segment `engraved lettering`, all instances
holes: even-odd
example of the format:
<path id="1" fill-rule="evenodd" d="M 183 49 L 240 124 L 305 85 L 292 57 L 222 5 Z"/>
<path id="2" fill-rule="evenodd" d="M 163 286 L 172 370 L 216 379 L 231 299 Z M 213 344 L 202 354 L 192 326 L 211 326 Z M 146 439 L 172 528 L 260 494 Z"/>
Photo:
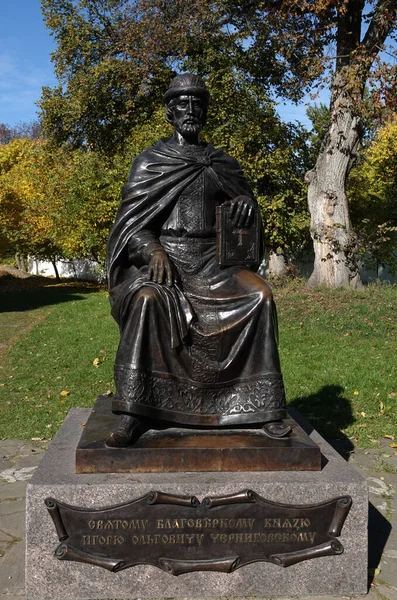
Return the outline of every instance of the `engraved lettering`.
<path id="1" fill-rule="evenodd" d="M 95 521 L 91 520 L 88 523 L 89 528 L 91 529 L 95 529 Z"/>
<path id="2" fill-rule="evenodd" d="M 311 543 L 313 544 L 316 536 L 316 532 L 308 532 L 308 535 Z"/>
<path id="3" fill-rule="evenodd" d="M 264 527 L 270 527 L 268 528 L 272 527 L 272 519 L 268 518 L 266 518 L 264 523 Z"/>
<path id="4" fill-rule="evenodd" d="M 164 527 L 163 520 L 157 520 L 157 528 L 162 528 Z"/>

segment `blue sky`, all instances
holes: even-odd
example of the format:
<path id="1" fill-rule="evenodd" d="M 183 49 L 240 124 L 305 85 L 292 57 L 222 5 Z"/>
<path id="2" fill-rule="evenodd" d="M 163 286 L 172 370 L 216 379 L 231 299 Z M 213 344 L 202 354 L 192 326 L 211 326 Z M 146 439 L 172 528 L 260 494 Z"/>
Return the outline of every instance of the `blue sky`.
<path id="1" fill-rule="evenodd" d="M 37 107 L 35 103 L 40 98 L 42 86 L 53 86 L 57 83 L 50 58 L 50 54 L 54 48 L 54 43 L 43 23 L 40 6 L 40 0 L 0 0 L 0 121 L 12 126 L 20 122 L 28 122 L 37 118 Z M 305 113 L 305 105 L 301 104 L 297 107 L 289 103 L 285 105 L 280 104 L 279 111 L 283 119 L 287 121 L 299 120 L 309 128 L 310 124 Z"/>
<path id="2" fill-rule="evenodd" d="M 50 54 L 54 47 L 53 41 L 44 25 L 41 13 L 39 0 L 0 0 L 0 121 L 12 125 L 22 121 L 31 121 L 37 117 L 35 102 L 40 98 L 42 85 L 54 86 L 56 82 L 50 58 Z"/>

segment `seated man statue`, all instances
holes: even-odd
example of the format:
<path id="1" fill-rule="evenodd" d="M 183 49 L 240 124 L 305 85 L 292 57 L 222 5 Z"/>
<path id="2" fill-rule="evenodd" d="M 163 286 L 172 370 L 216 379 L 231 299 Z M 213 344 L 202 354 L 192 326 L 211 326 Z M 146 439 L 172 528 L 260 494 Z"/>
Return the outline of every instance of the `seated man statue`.
<path id="1" fill-rule="evenodd" d="M 175 77 L 165 95 L 167 120 L 175 127 L 173 137 L 146 150 L 134 160 L 108 244 L 108 272 L 112 314 L 120 328 L 120 342 L 115 363 L 116 393 L 111 410 L 120 418 L 105 442 L 111 447 L 123 447 L 133 444 L 145 430 L 157 425 L 207 428 L 260 425 L 268 436 L 278 438 L 288 435 L 291 428 L 282 421 L 286 418 L 285 396 L 277 346 L 277 319 L 271 291 L 263 279 L 253 271 L 260 265 L 219 267 L 217 256 L 216 207 L 228 202 L 233 226 L 240 230 L 250 226 L 259 211 L 257 203 L 237 161 L 223 152 L 201 142 L 198 134 L 205 123 L 210 96 L 204 81 L 197 75 L 183 74 Z M 260 243 L 263 254 L 263 238 Z"/>

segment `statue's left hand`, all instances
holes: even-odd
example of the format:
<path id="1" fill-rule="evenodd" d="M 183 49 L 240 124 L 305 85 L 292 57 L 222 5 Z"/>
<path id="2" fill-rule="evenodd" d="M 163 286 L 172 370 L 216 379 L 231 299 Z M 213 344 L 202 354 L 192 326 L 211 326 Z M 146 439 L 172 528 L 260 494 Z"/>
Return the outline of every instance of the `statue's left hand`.
<path id="1" fill-rule="evenodd" d="M 150 280 L 160 284 L 165 283 L 169 286 L 172 286 L 173 281 L 171 264 L 166 253 L 163 249 L 156 249 L 151 255 L 148 270 L 149 278 Z"/>
<path id="2" fill-rule="evenodd" d="M 232 221 L 234 227 L 239 228 L 246 228 L 250 227 L 253 222 L 256 208 L 256 205 L 253 199 L 247 196 L 242 195 L 233 199 L 230 203 L 231 205 L 230 218 Z"/>

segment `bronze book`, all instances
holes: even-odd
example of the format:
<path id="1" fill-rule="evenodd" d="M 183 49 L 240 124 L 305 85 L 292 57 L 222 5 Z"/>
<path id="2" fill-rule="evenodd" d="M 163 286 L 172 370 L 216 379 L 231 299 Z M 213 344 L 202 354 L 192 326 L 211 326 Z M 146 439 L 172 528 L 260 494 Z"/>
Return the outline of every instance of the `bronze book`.
<path id="1" fill-rule="evenodd" d="M 259 264 L 261 259 L 260 254 L 260 216 L 256 210 L 253 224 L 248 228 L 235 228 L 230 218 L 231 205 L 224 204 L 216 208 L 217 248 L 217 261 L 220 266 L 250 265 Z"/>

